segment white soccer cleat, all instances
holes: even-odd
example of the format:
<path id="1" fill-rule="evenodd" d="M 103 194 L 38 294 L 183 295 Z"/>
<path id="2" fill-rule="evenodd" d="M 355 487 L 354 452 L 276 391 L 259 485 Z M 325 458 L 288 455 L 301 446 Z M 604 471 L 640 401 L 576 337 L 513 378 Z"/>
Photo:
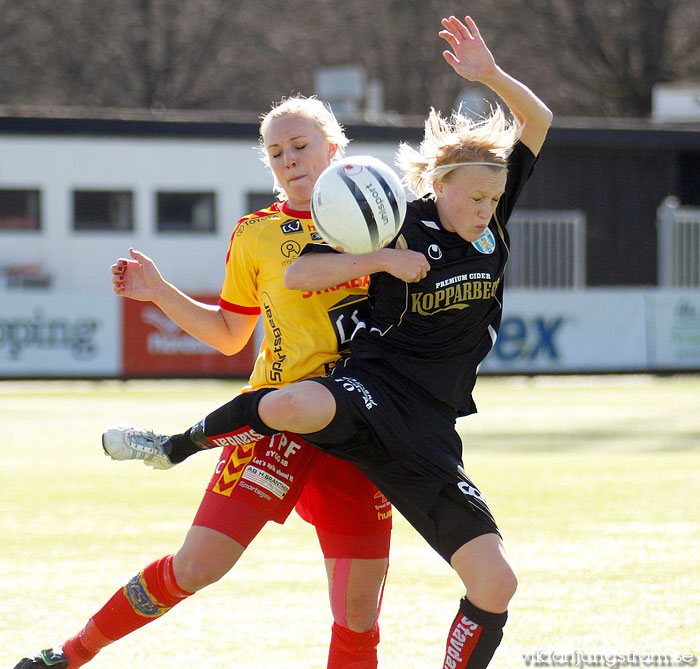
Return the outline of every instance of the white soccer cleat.
<path id="1" fill-rule="evenodd" d="M 148 466 L 161 470 L 169 469 L 174 466 L 164 449 L 164 445 L 169 442 L 169 436 L 156 434 L 152 431 L 128 425 L 118 425 L 109 428 L 102 434 L 102 443 L 104 452 L 113 459 L 121 461 L 128 460 L 141 460 Z"/>

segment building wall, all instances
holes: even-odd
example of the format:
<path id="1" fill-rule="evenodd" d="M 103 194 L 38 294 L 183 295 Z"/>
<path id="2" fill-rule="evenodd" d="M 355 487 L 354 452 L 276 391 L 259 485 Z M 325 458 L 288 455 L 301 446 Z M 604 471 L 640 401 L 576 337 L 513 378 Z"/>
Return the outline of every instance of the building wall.
<path id="1" fill-rule="evenodd" d="M 655 285 L 657 281 L 656 211 L 666 195 L 678 193 L 679 158 L 676 152 L 633 148 L 605 148 L 578 146 L 549 146 L 545 144 L 536 169 L 518 205 L 522 208 L 543 209 L 580 209 L 585 212 L 587 221 L 587 284 L 591 286 L 640 285 Z"/>
<path id="2" fill-rule="evenodd" d="M 257 156 L 257 123 L 106 123 L 82 120 L 0 119 L 0 188 L 40 189 L 42 224 L 40 231 L 0 231 L 0 275 L 6 266 L 40 265 L 53 279 L 47 289 L 15 290 L 0 285 L 0 377 L 52 376 L 191 375 L 247 375 L 258 347 L 254 342 L 231 368 L 180 332 L 148 314 L 125 314 L 124 301 L 112 294 L 108 267 L 132 246 L 154 258 L 165 277 L 190 294 L 216 299 L 223 278 L 226 249 L 235 221 L 248 212 L 250 195 L 271 194 L 272 178 Z M 694 289 L 679 294 L 638 291 L 629 294 L 595 293 L 600 286 L 647 286 L 657 284 L 656 210 L 667 195 L 678 195 L 682 204 L 700 204 L 700 131 L 618 130 L 554 127 L 531 180 L 526 187 L 517 209 L 584 210 L 587 220 L 587 290 L 565 293 L 543 301 L 540 290 L 508 297 L 505 333 L 485 369 L 497 373 L 651 369 L 698 369 L 700 309 Z M 73 231 L 72 194 L 73 190 L 132 190 L 134 212 L 133 231 Z M 156 191 L 213 191 L 216 196 L 216 230 L 210 233 L 160 232 L 156 229 Z M 423 132 L 420 123 L 405 126 L 348 126 L 349 154 L 371 154 L 391 164 L 400 140 L 417 146 Z M 590 333 L 609 333 L 612 315 L 618 318 L 616 337 L 633 332 L 621 314 L 634 298 L 639 304 L 633 361 L 617 355 L 603 364 L 594 345 L 589 357 L 574 358 L 580 341 L 593 341 Z M 671 342 L 651 358 L 649 342 Z M 558 305 L 556 313 L 542 312 L 543 304 Z M 182 356 L 193 357 L 184 372 Z M 142 359 L 145 352 L 153 358 L 147 366 Z M 143 335 L 136 347 L 136 329 Z"/>
<path id="3" fill-rule="evenodd" d="M 97 286 L 104 282 L 108 266 L 132 244 L 156 260 L 166 276 L 186 290 L 217 292 L 222 278 L 225 249 L 234 222 L 248 211 L 248 194 L 271 193 L 272 180 L 257 154 L 257 124 L 249 122 L 188 122 L 21 118 L 0 118 L 0 188 L 31 187 L 42 189 L 42 232 L 0 230 L 0 268 L 12 264 L 42 264 L 53 277 L 52 287 L 70 290 L 77 286 Z M 587 284 L 591 286 L 656 285 L 658 276 L 656 218 L 657 208 L 667 195 L 678 195 L 682 204 L 700 204 L 700 123 L 686 128 L 640 121 L 615 124 L 590 120 L 552 127 L 533 176 L 524 191 L 517 209 L 584 210 L 587 221 Z M 76 232 L 71 229 L 71 191 L 75 189 L 126 189 L 134 191 L 134 230 L 122 232 Z M 208 190 L 216 192 L 217 230 L 212 234 L 162 233 L 155 231 L 155 191 L 162 190 Z M 419 118 L 392 125 L 349 124 L 350 154 L 370 153 L 390 163 L 400 140 L 417 145 L 423 133 Z"/>
<path id="4" fill-rule="evenodd" d="M 21 265 L 39 265 L 52 277 L 50 291 L 88 290 L 97 296 L 110 287 L 108 268 L 118 257 L 127 255 L 130 245 L 154 259 L 165 277 L 186 291 L 218 293 L 224 274 L 224 264 L 229 239 L 236 221 L 248 212 L 248 194 L 269 193 L 269 203 L 274 201 L 271 174 L 259 159 L 256 148 L 257 138 L 215 139 L 125 137 L 0 136 L 0 188 L 35 188 L 41 191 L 41 231 L 0 231 L 0 268 Z M 72 193 L 74 189 L 95 190 L 128 190 L 133 192 L 134 229 L 126 231 L 77 231 L 72 228 Z M 156 230 L 156 191 L 214 191 L 216 195 L 216 230 L 212 233 L 177 232 L 165 233 Z M 371 153 L 381 159 L 392 161 L 394 144 L 352 144 L 352 153 Z"/>

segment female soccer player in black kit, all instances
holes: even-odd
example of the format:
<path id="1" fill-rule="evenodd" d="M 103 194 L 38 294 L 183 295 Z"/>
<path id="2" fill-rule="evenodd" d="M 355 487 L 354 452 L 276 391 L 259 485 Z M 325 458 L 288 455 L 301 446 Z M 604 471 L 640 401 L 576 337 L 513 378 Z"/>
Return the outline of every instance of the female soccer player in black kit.
<path id="1" fill-rule="evenodd" d="M 184 433 L 171 437 L 171 442 L 202 448 L 217 447 L 215 439 L 252 429 L 265 436 L 286 430 L 303 435 L 308 442 L 327 453 L 355 463 L 429 543 L 455 569 L 467 589 L 449 633 L 443 667 L 453 669 L 487 667 L 501 639 L 507 608 L 517 584 L 496 524 L 481 494 L 463 470 L 461 441 L 455 429 L 456 418 L 476 411 L 472 396 L 478 366 L 491 348 L 499 330 L 509 239 L 506 224 L 521 191 L 534 166 L 553 115 L 528 88 L 499 69 L 471 17 L 443 19 L 441 35 L 452 47 L 443 56 L 460 76 L 489 86 L 512 111 L 512 121 L 499 109 L 476 123 L 456 112 L 447 120 L 432 110 L 419 152 L 403 145 L 397 159 L 413 192 L 427 194 L 409 204 L 404 226 L 393 245 L 425 256 L 425 277 L 410 284 L 381 271 L 383 249 L 361 257 L 340 254 L 315 244 L 287 270 L 285 281 L 290 289 L 322 290 L 371 273 L 369 293 L 373 313 L 354 333 L 350 357 L 337 364 L 331 375 L 302 381 L 277 390 L 264 389 L 239 396 Z"/>

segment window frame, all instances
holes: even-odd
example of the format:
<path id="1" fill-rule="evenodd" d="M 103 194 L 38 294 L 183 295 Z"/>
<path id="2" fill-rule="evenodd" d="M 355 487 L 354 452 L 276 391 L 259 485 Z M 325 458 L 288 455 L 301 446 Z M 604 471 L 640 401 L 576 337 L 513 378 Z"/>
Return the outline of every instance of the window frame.
<path id="1" fill-rule="evenodd" d="M 33 204 L 25 202 L 25 206 L 27 213 L 24 217 L 18 216 L 4 216 L 0 209 L 0 221 L 5 220 L 34 220 L 36 224 L 31 226 L 10 226 L 6 227 L 0 223 L 0 232 L 21 232 L 40 233 L 43 228 L 42 203 L 42 190 L 38 187 L 14 187 L 0 186 L 0 199 L 2 193 L 24 194 L 27 196 L 34 196 L 35 200 Z M 35 209 L 36 218 L 32 219 L 29 214 L 32 214 L 32 205 Z"/>
<path id="2" fill-rule="evenodd" d="M 134 214 L 134 191 L 130 189 L 115 189 L 101 188 L 73 187 L 71 191 L 72 223 L 72 231 L 76 233 L 89 233 L 93 232 L 100 233 L 132 233 L 135 227 Z M 78 222 L 78 198 L 85 195 L 102 196 L 115 196 L 121 198 L 128 198 L 128 203 L 126 207 L 126 215 L 127 225 L 121 226 L 118 222 L 122 215 L 111 211 L 112 201 L 107 202 L 108 217 L 101 221 L 97 220 L 89 222 L 85 218 L 82 222 Z M 82 208 L 85 203 L 81 203 Z"/>
<path id="3" fill-rule="evenodd" d="M 201 235 L 216 235 L 218 230 L 217 199 L 217 192 L 213 190 L 184 190 L 168 188 L 170 189 L 157 189 L 154 194 L 155 198 L 155 232 L 160 235 L 175 234 L 180 235 L 184 234 Z M 189 226 L 185 220 L 172 219 L 166 224 L 164 217 L 162 200 L 169 197 L 185 199 L 189 197 L 192 201 L 189 206 L 190 212 Z M 198 204 L 197 197 L 206 203 L 208 208 L 209 226 L 197 228 L 194 224 L 196 217 L 194 211 Z M 182 207 L 183 203 L 174 205 Z"/>

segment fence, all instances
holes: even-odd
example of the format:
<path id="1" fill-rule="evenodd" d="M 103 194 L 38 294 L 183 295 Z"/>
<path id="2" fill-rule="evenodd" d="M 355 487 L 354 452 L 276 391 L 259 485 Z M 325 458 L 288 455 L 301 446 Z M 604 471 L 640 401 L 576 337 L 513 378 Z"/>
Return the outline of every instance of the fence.
<path id="1" fill-rule="evenodd" d="M 700 287 L 700 207 L 679 206 L 677 198 L 670 196 L 665 199 L 660 206 L 657 213 L 658 257 L 658 280 L 660 286 L 671 287 Z"/>
<path id="2" fill-rule="evenodd" d="M 586 248 L 586 221 L 585 214 L 578 210 L 551 211 L 547 210 L 521 210 L 514 213 L 508 225 L 511 241 L 510 257 L 506 274 L 508 286 L 522 288 L 580 288 L 585 286 Z"/>

